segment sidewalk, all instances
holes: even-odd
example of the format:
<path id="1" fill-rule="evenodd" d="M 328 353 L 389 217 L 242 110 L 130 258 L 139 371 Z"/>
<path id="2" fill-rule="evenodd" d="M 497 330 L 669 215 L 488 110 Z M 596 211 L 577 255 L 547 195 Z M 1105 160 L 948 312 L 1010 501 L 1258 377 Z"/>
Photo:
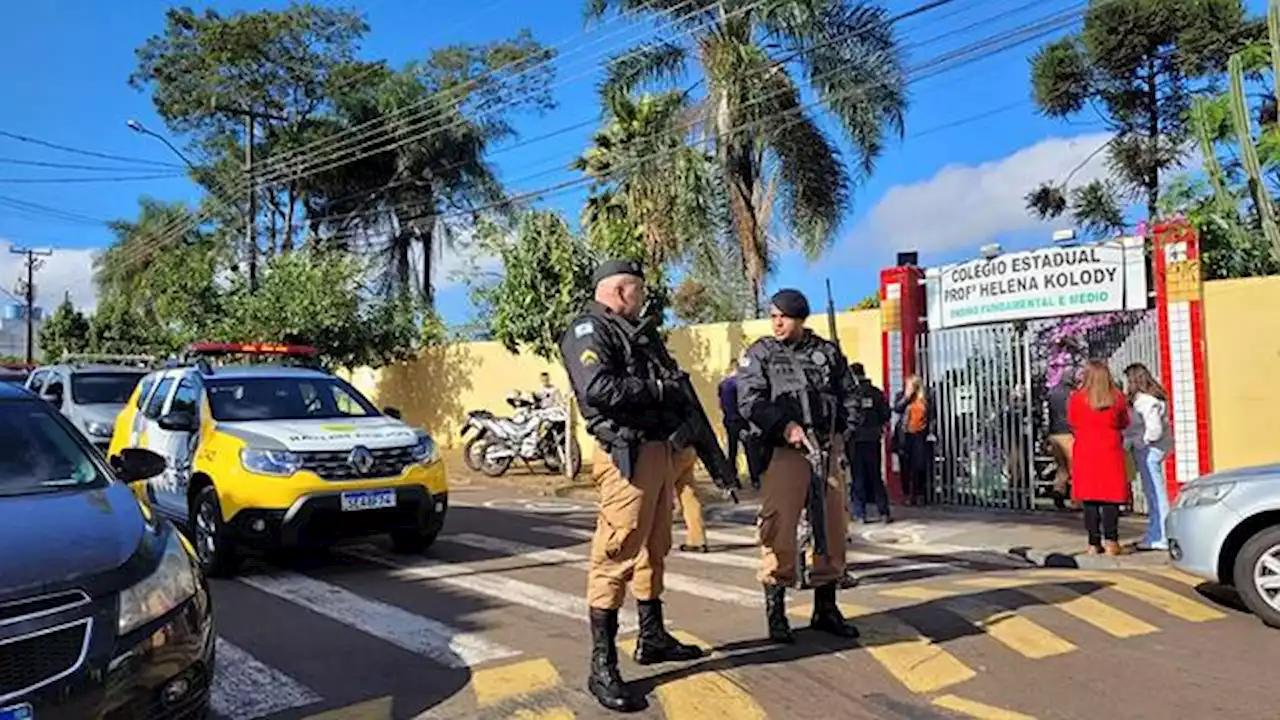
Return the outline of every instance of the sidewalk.
<path id="1" fill-rule="evenodd" d="M 977 552 L 1002 556 L 1035 566 L 1090 569 L 1119 569 L 1167 565 L 1168 555 L 1160 551 L 1132 552 L 1118 557 L 1086 555 L 1086 536 L 1080 511 L 1017 512 L 982 509 L 893 507 L 894 522 L 888 525 L 877 522 L 850 525 L 850 535 L 862 543 L 927 554 L 968 553 Z M 461 486 L 509 488 L 531 494 L 592 502 L 596 500 L 596 492 L 585 472 L 572 482 L 559 475 L 531 474 L 523 465 L 515 465 L 502 478 L 492 478 L 466 468 L 459 452 L 445 451 L 451 483 Z M 748 486 L 738 491 L 739 503 L 732 503 L 700 473 L 695 489 L 703 504 L 707 522 L 753 526 L 759 508 L 758 493 Z M 1125 516 L 1120 519 L 1120 545 L 1132 547 L 1145 533 L 1146 519 L 1141 516 Z"/>

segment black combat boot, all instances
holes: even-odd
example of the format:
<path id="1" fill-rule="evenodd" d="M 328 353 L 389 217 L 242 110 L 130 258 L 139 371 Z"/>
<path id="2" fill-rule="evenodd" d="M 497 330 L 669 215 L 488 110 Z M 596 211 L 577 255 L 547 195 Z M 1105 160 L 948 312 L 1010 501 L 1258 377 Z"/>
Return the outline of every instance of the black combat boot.
<path id="1" fill-rule="evenodd" d="M 766 609 L 768 631 L 770 640 L 780 643 L 791 644 L 795 642 L 795 636 L 791 629 L 786 615 L 785 600 L 786 587 L 782 585 L 765 585 Z"/>
<path id="2" fill-rule="evenodd" d="M 647 665 L 665 662 L 677 662 L 694 660 L 703 657 L 703 650 L 697 646 L 684 644 L 668 633 L 664 624 L 661 600 L 642 600 L 637 602 L 639 626 L 637 641 L 633 659 L 637 664 Z"/>
<path id="3" fill-rule="evenodd" d="M 833 582 L 815 588 L 815 599 L 813 612 L 810 625 L 811 629 L 820 631 L 848 639 L 853 639 L 859 637 L 859 632 L 855 627 L 847 623 L 838 607 L 836 598 L 838 582 Z"/>
<path id="4" fill-rule="evenodd" d="M 617 663 L 616 635 L 618 628 L 618 610 L 590 608 L 590 619 L 593 647 L 588 688 L 602 706 L 615 712 L 635 712 L 648 707 L 643 698 L 635 696 L 623 682 L 620 676 Z"/>

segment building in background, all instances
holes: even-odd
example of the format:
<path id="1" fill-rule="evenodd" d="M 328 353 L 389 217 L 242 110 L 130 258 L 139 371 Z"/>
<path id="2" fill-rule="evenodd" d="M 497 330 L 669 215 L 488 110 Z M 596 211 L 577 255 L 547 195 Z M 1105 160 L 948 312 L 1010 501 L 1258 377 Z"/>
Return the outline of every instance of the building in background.
<path id="1" fill-rule="evenodd" d="M 11 357 L 24 358 L 26 354 L 26 346 L 27 326 L 24 306 L 16 302 L 9 302 L 0 307 L 0 357 Z M 45 318 L 41 307 L 37 306 L 33 310 L 35 336 L 33 345 L 35 358 L 41 357 L 40 334 Z"/>

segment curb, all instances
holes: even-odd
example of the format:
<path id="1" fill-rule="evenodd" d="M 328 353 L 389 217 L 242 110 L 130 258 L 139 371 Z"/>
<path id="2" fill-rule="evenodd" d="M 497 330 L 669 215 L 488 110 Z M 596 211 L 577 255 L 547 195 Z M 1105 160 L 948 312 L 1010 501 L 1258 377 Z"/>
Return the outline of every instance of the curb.
<path id="1" fill-rule="evenodd" d="M 1016 557 L 1038 567 L 1064 569 L 1105 570 L 1129 570 L 1147 567 L 1159 567 L 1168 565 L 1168 557 L 1162 553 L 1145 553 L 1116 556 L 1075 554 L 1051 550 L 1042 550 L 1026 547 L 1014 547 L 1007 551 L 1010 556 Z M 1147 560 L 1143 556 L 1158 555 L 1158 559 Z"/>

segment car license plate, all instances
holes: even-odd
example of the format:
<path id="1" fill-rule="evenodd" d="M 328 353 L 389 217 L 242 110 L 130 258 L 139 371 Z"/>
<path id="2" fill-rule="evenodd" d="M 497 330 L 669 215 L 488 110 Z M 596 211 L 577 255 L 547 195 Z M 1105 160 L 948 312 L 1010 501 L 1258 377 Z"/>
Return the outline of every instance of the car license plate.
<path id="1" fill-rule="evenodd" d="M 30 704 L 17 705 L 0 708 L 0 720 L 33 720 L 34 716 L 33 710 Z"/>
<path id="2" fill-rule="evenodd" d="M 386 490 L 344 492 L 341 496 L 341 511 L 356 511 L 397 507 L 396 490 Z M 0 720 L 7 720 L 1 716 Z"/>

